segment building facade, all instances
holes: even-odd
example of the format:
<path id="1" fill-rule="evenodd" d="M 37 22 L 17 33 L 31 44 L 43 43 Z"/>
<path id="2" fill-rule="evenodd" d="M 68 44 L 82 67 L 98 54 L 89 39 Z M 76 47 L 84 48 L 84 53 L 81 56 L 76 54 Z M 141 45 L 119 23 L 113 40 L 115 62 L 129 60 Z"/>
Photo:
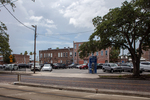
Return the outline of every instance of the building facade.
<path id="1" fill-rule="evenodd" d="M 73 61 L 73 48 L 69 48 L 68 46 L 68 48 L 64 47 L 63 49 L 53 49 L 49 48 L 48 50 L 40 50 L 39 53 L 39 63 L 43 64 L 46 63 L 56 63 L 71 64 Z"/>
<path id="2" fill-rule="evenodd" d="M 108 48 L 105 50 L 98 51 L 93 54 L 93 53 L 89 55 L 90 56 L 83 59 L 82 60 L 79 56 L 79 52 L 78 52 L 80 45 L 84 43 L 85 42 L 73 42 L 73 48 L 74 54 L 73 55 L 74 63 L 83 64 L 84 63 L 88 63 L 89 61 L 89 57 L 92 56 L 97 56 L 97 63 L 105 63 L 109 62 L 109 54 L 110 48 Z"/>
<path id="3" fill-rule="evenodd" d="M 27 64 L 31 61 L 28 60 L 30 59 L 29 55 L 23 55 L 17 54 L 13 54 L 15 58 L 16 62 L 14 63 L 18 64 L 23 63 L 23 64 Z"/>
<path id="4" fill-rule="evenodd" d="M 146 61 L 150 61 L 150 49 L 146 50 L 148 51 L 142 50 L 143 53 L 142 56 Z"/>

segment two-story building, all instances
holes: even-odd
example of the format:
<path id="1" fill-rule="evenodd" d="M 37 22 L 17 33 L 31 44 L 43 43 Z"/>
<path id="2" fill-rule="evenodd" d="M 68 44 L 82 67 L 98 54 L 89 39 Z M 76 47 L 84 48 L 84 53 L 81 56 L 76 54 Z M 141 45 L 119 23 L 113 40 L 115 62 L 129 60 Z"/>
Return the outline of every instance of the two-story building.
<path id="1" fill-rule="evenodd" d="M 83 64 L 84 63 L 88 63 L 89 62 L 89 58 L 91 56 L 97 56 L 97 63 L 105 63 L 109 62 L 109 56 L 110 48 L 108 48 L 105 50 L 98 51 L 93 54 L 93 52 L 90 56 L 89 54 L 89 57 L 86 57 L 83 59 L 82 60 L 79 56 L 79 52 L 78 52 L 80 45 L 84 43 L 85 42 L 73 42 L 73 46 L 74 56 L 73 54 L 74 63 Z"/>
<path id="2" fill-rule="evenodd" d="M 61 49 L 53 49 L 49 48 L 48 50 L 40 50 L 39 53 L 39 63 L 43 63 L 41 64 L 48 63 L 58 63 L 71 64 L 73 61 L 73 48 L 68 48 L 70 47 L 67 48 L 65 47 Z"/>

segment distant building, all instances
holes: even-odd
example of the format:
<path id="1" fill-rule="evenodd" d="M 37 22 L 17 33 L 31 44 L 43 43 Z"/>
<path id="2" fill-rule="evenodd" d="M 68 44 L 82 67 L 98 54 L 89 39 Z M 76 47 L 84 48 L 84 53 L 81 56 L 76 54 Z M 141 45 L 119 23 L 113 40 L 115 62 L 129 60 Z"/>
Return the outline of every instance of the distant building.
<path id="1" fill-rule="evenodd" d="M 148 51 L 142 50 L 143 53 L 141 57 L 143 57 L 143 59 L 147 60 L 145 61 L 150 61 L 150 49 L 146 50 Z"/>
<path id="2" fill-rule="evenodd" d="M 62 49 L 57 48 L 59 49 L 53 49 L 49 48 L 48 50 L 40 50 L 39 53 L 39 63 L 43 64 L 46 63 L 60 63 L 69 64 L 73 62 L 73 48 L 68 48 L 70 47 L 67 48 L 65 47 Z"/>
<path id="3" fill-rule="evenodd" d="M 80 52 L 78 52 L 80 45 L 84 43 L 85 42 L 73 42 L 73 48 L 74 54 L 73 55 L 74 63 L 83 64 L 84 63 L 88 63 L 89 61 L 89 57 L 93 55 L 93 56 L 97 56 L 97 63 L 105 63 L 109 62 L 109 56 L 110 48 L 108 48 L 105 50 L 98 51 L 93 54 L 94 53 L 91 54 L 87 57 L 86 57 L 83 59 L 80 58 L 79 55 Z"/>
<path id="4" fill-rule="evenodd" d="M 17 54 L 13 54 L 15 58 L 16 62 L 14 63 L 18 64 L 21 63 L 28 64 L 29 62 L 29 57 L 30 59 L 29 55 L 23 55 Z"/>

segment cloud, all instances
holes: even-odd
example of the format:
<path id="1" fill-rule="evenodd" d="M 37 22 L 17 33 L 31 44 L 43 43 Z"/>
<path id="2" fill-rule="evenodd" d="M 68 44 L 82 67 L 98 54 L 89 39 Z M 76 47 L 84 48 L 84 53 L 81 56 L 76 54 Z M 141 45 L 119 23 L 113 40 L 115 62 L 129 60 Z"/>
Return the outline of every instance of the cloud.
<path id="1" fill-rule="evenodd" d="M 46 19 L 46 22 L 52 24 L 54 23 L 53 20 Z"/>
<path id="2" fill-rule="evenodd" d="M 28 19 L 32 20 L 37 21 L 37 22 L 41 20 L 43 17 L 44 16 L 32 16 Z"/>
<path id="3" fill-rule="evenodd" d="M 69 18 L 69 24 L 73 24 L 76 27 L 82 27 L 93 28 L 92 21 L 92 20 L 94 17 L 106 14 L 108 11 L 108 9 L 104 6 L 105 4 L 104 0 L 77 0 L 73 2 L 65 8 L 63 7 L 58 11 L 62 14 L 64 14 L 62 15 L 66 18 Z"/>

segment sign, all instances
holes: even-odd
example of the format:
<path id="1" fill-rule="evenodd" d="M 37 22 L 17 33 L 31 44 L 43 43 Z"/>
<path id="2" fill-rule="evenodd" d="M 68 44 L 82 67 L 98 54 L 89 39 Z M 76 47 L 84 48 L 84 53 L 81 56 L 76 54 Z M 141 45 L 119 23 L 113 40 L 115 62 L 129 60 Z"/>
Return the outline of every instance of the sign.
<path id="1" fill-rule="evenodd" d="M 12 58 L 13 60 L 13 56 L 11 54 L 9 57 L 10 59 L 11 64 L 13 62 Z"/>

